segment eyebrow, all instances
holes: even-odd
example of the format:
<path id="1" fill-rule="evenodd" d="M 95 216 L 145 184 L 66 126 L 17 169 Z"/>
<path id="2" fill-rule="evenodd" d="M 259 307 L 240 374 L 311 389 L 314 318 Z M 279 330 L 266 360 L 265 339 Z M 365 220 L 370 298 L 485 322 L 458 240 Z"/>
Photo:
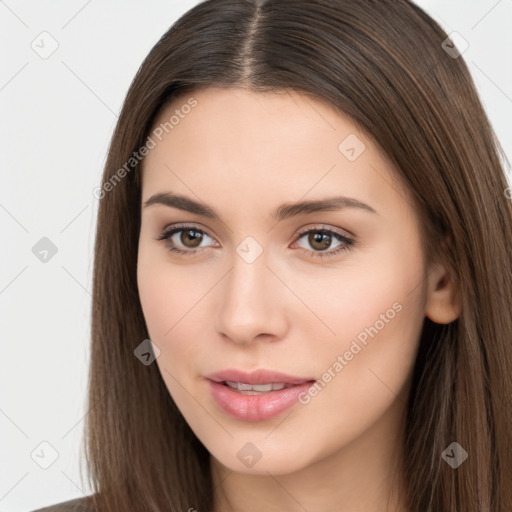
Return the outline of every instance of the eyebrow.
<path id="1" fill-rule="evenodd" d="M 293 203 L 287 203 L 283 204 L 274 210 L 271 214 L 272 218 L 282 221 L 289 218 L 317 212 L 334 211 L 349 208 L 361 209 L 371 213 L 378 214 L 376 210 L 370 206 L 356 199 L 343 196 L 337 196 L 316 200 L 304 201 Z M 145 208 L 154 205 L 162 205 L 175 208 L 212 219 L 220 220 L 219 215 L 211 208 L 207 205 L 201 203 L 184 196 L 167 192 L 153 194 L 144 204 Z"/>

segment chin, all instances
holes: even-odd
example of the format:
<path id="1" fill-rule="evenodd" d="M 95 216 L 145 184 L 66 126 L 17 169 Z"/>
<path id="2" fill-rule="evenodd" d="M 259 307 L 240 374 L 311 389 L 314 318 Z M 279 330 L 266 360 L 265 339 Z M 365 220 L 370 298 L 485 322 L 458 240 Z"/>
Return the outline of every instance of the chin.
<path id="1" fill-rule="evenodd" d="M 212 455 L 225 467 L 233 472 L 245 474 L 268 476 L 268 474 L 275 475 L 281 475 L 293 473 L 301 470 L 308 466 L 312 461 L 306 460 L 305 454 L 299 454 L 297 450 L 292 450 L 288 453 L 276 446 L 274 450 L 268 448 L 260 450 L 260 454 L 248 445 L 244 454 L 244 448 L 234 453 L 231 451 L 232 445 L 226 450 L 216 451 L 209 450 Z M 251 449 L 253 459 L 250 458 Z M 301 455 L 300 459 L 297 455 Z"/>

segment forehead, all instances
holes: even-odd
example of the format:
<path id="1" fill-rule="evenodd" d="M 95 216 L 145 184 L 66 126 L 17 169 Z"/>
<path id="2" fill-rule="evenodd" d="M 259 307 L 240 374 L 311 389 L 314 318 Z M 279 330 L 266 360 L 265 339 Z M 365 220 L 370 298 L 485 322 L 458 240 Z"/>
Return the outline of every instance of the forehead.
<path id="1" fill-rule="evenodd" d="M 248 206 L 253 200 L 253 196 L 264 194 L 266 198 L 280 202 L 284 199 L 296 200 L 306 195 L 312 199 L 334 192 L 351 195 L 382 209 L 389 199 L 406 200 L 407 193 L 387 157 L 377 144 L 348 117 L 342 114 L 323 101 L 293 90 L 286 90 L 276 93 L 257 93 L 242 89 L 226 89 L 210 87 L 177 97 L 158 114 L 151 133 L 158 129 L 158 137 L 153 136 L 156 145 L 144 159 L 143 181 L 144 197 L 157 192 L 163 187 L 182 193 L 193 191 L 199 196 L 228 188 L 240 198 L 246 197 Z"/>

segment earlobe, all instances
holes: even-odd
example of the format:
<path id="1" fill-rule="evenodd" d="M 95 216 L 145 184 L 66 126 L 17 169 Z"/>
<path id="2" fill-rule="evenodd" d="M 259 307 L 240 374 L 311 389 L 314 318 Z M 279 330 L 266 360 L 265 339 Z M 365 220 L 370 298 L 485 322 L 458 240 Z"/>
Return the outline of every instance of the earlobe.
<path id="1" fill-rule="evenodd" d="M 447 269 L 444 265 L 440 264 L 430 272 L 428 280 L 428 293 L 425 314 L 431 321 L 440 324 L 447 324 L 457 319 L 461 313 L 462 305 L 460 290 L 458 286 L 454 281 Z"/>

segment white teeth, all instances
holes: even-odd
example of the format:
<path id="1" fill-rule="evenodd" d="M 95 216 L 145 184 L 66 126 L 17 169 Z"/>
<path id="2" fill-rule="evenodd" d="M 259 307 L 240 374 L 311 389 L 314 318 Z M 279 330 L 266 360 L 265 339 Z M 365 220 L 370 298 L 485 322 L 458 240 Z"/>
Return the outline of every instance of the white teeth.
<path id="1" fill-rule="evenodd" d="M 291 387 L 283 383 L 270 383 L 266 384 L 254 385 L 229 381 L 226 381 L 226 384 L 231 387 L 240 391 L 268 392 L 274 390 L 280 390 L 286 387 Z"/>
<path id="2" fill-rule="evenodd" d="M 272 390 L 272 384 L 262 384 L 260 385 L 252 385 L 252 388 L 254 391 L 267 392 Z"/>

